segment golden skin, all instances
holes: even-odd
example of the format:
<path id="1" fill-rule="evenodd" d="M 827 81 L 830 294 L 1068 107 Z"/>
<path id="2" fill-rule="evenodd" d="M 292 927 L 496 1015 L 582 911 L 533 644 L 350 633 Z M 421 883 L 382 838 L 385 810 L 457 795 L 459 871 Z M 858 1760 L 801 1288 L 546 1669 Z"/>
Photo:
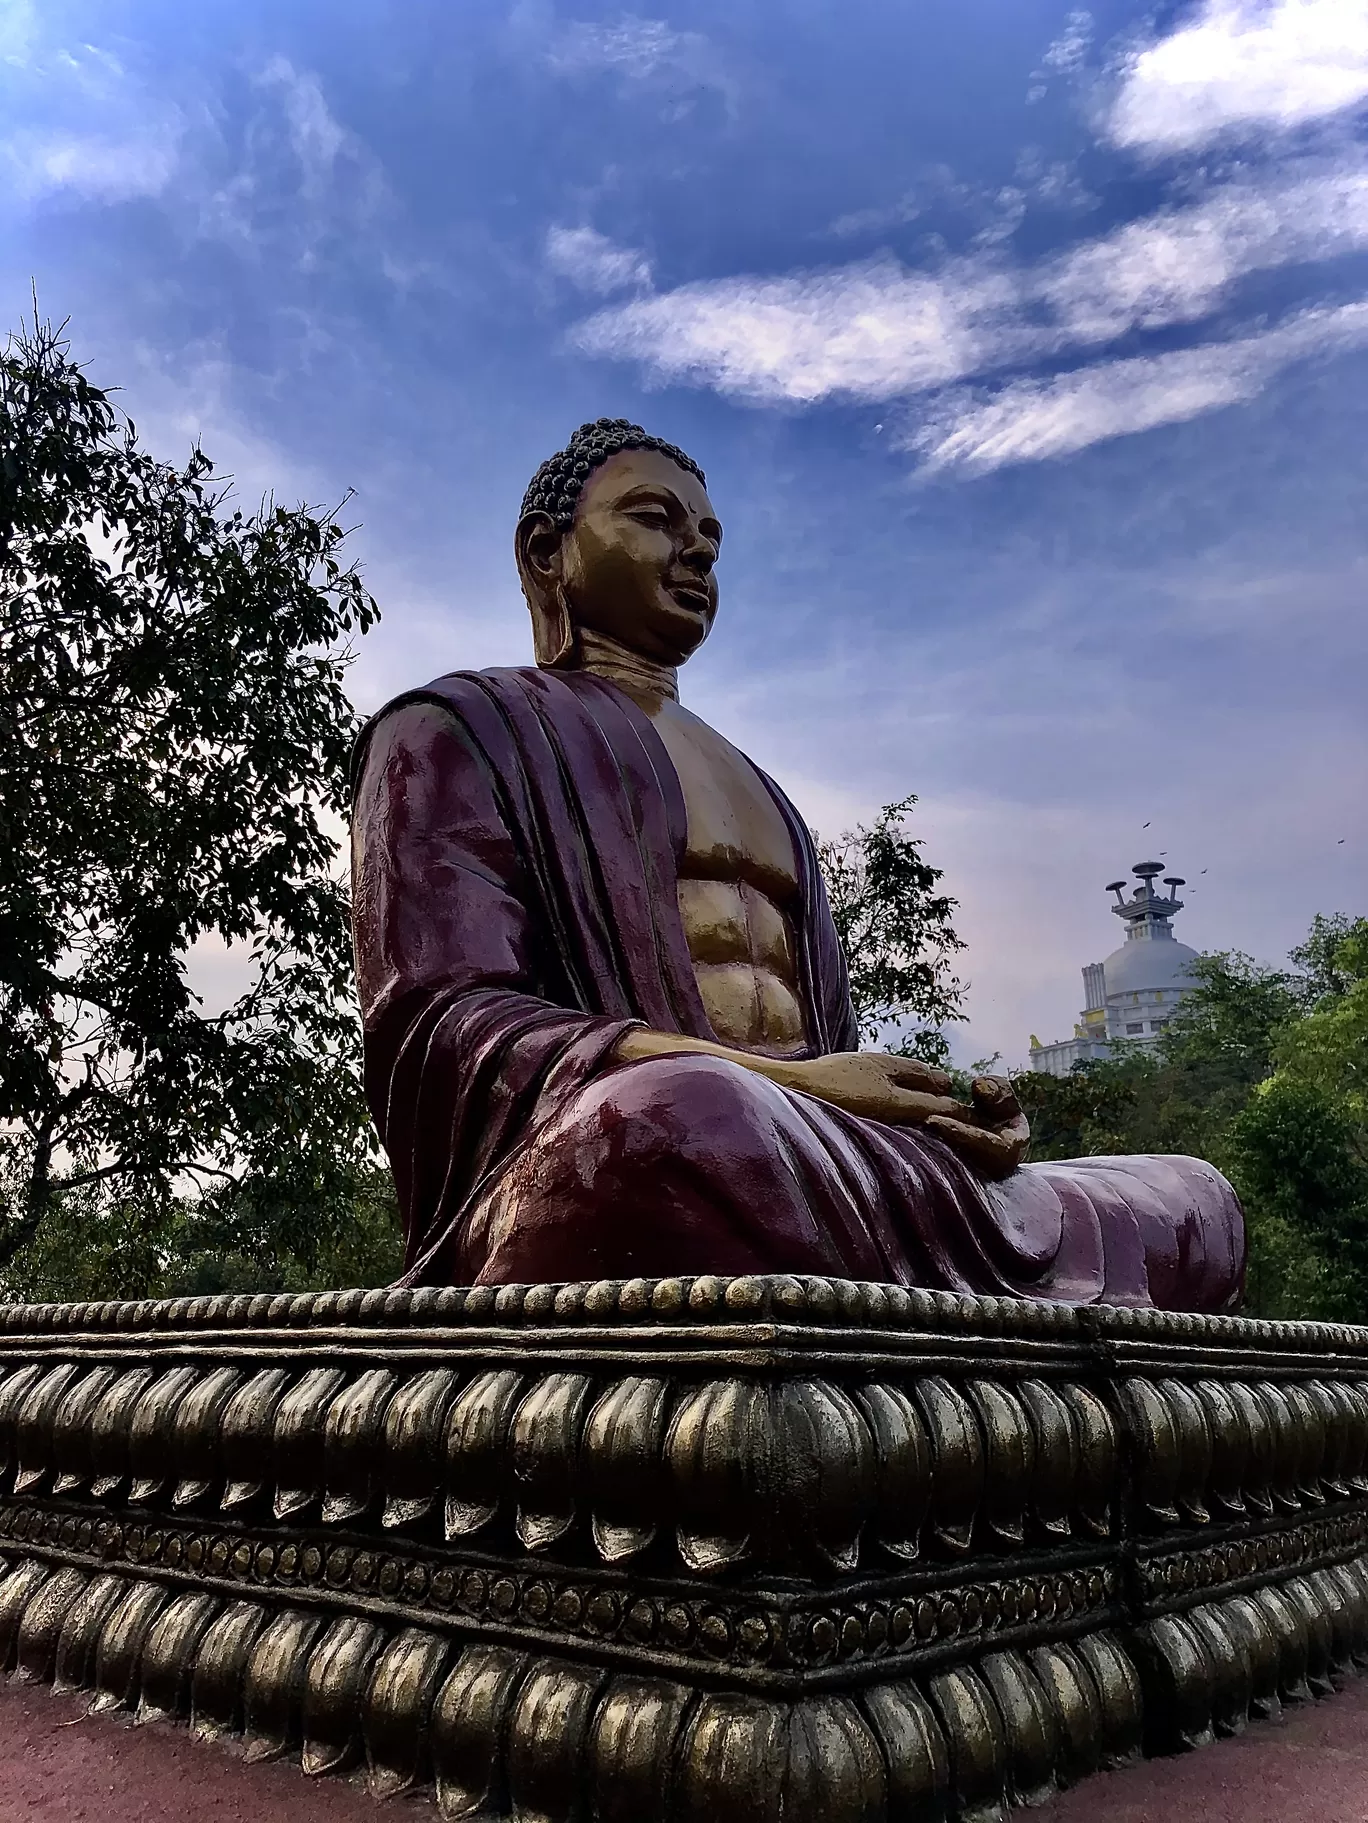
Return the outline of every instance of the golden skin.
<path id="1" fill-rule="evenodd" d="M 1029 1128 L 1005 1080 L 979 1077 L 970 1106 L 952 1098 L 948 1076 L 916 1060 L 869 1052 L 799 1058 L 805 1037 L 790 918 L 799 883 L 787 825 L 751 763 L 734 746 L 677 702 L 676 671 L 710 632 L 717 608 L 716 564 L 723 531 L 702 482 L 659 451 L 627 450 L 602 463 L 585 481 L 571 529 L 562 536 L 545 512 L 525 514 L 515 537 L 519 571 L 543 651 L 547 628 L 557 629 L 555 663 L 580 666 L 619 685 L 649 714 L 679 776 L 686 809 L 686 845 L 679 878 L 679 907 L 691 958 L 717 1043 L 638 1028 L 617 1049 L 621 1062 L 688 1052 L 719 1055 L 858 1116 L 903 1124 L 926 1124 L 988 1175 L 1003 1175 L 1021 1161 Z"/>

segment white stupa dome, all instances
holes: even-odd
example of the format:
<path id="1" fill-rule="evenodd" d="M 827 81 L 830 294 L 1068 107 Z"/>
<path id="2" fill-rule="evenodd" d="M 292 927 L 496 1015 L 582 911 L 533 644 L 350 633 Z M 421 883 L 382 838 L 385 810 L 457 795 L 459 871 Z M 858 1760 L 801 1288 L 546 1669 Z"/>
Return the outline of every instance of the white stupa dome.
<path id="1" fill-rule="evenodd" d="M 1199 953 L 1171 936 L 1154 933 L 1130 938 L 1104 960 L 1103 969 L 1107 997 L 1159 990 L 1187 992 L 1198 984 L 1189 967 Z"/>

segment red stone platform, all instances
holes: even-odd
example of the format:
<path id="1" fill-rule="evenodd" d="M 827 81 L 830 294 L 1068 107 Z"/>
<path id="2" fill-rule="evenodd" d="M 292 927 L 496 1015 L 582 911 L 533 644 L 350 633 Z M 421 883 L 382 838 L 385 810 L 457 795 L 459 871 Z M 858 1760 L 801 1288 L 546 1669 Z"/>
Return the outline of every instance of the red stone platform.
<path id="1" fill-rule="evenodd" d="M 0 1685 L 0 1823 L 383 1823 L 386 1817 L 436 1818 L 435 1807 L 423 1798 L 396 1807 L 376 1805 L 364 1789 L 340 1780 L 305 1781 L 293 1761 L 247 1765 L 232 1748 L 194 1743 L 186 1731 L 159 1724 L 134 1728 L 124 1718 L 86 1716 L 86 1697 L 52 1697 L 45 1688 Z M 1149 1761 L 1116 1773 L 1093 1777 L 1040 1809 L 1012 1814 L 1044 1823 L 1364 1823 L 1368 1816 L 1368 1680 L 1363 1678 L 1332 1699 L 1290 1710 L 1282 1723 L 1253 1725 L 1245 1734 L 1192 1755 Z"/>
<path id="2" fill-rule="evenodd" d="M 1012 1813 L 1042 1823 L 1364 1823 L 1368 1818 L 1368 1678 L 1352 1680 L 1337 1696 L 1287 1710 L 1281 1722 L 1255 1724 L 1239 1737 L 1223 1740 L 1197 1753 L 1151 1760 L 1087 1780 L 1035 1811 Z"/>
<path id="3" fill-rule="evenodd" d="M 229 1746 L 195 1742 L 186 1729 L 158 1723 L 135 1728 L 125 1716 L 87 1716 L 88 1696 L 55 1696 L 44 1687 L 0 1683 L 0 1823 L 377 1823 L 409 1813 L 417 1823 L 437 1817 L 436 1808 L 425 1801 L 413 1807 L 380 1807 L 365 1790 L 340 1779 L 305 1780 L 295 1760 L 248 1764 Z"/>

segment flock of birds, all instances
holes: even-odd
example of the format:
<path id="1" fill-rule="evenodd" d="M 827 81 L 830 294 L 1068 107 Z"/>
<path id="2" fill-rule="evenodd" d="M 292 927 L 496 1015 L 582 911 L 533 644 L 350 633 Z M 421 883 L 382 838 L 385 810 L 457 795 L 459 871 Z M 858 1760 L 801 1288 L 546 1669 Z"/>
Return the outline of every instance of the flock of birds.
<path id="1" fill-rule="evenodd" d="M 1151 820 L 1146 820 L 1142 825 L 1142 830 L 1148 830 L 1151 826 Z M 1336 845 L 1345 845 L 1347 838 L 1338 838 Z M 1160 850 L 1159 855 L 1160 859 L 1166 858 L 1168 851 Z M 1189 897 L 1197 889 L 1193 886 L 1189 885 L 1188 889 Z M 1198 871 L 1204 876 L 1209 870 L 1204 867 Z"/>

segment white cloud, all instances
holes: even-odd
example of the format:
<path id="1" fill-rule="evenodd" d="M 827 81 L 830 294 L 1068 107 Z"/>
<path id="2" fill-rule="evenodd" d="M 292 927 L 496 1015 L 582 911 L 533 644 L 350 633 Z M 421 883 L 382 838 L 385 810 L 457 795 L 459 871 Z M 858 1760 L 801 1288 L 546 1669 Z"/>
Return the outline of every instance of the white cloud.
<path id="1" fill-rule="evenodd" d="M 659 376 L 711 385 L 724 393 L 777 402 L 812 403 L 835 393 L 871 400 L 941 385 L 975 368 L 986 356 L 989 340 L 975 328 L 978 320 L 996 325 L 1010 302 L 1011 280 L 989 273 L 961 275 L 958 285 L 909 271 L 890 258 L 833 270 L 767 279 L 749 278 L 697 283 L 599 312 L 573 331 L 574 342 L 587 353 L 640 360 Z"/>
<path id="2" fill-rule="evenodd" d="M 323 94 L 319 79 L 311 73 L 298 71 L 283 55 L 272 57 L 257 79 L 260 86 L 275 90 L 280 96 L 292 148 L 298 161 L 305 194 L 319 195 L 331 180 L 340 155 L 351 148 L 351 138 L 332 113 Z"/>
<path id="3" fill-rule="evenodd" d="M 12 193 L 24 202 L 64 191 L 83 200 L 112 203 L 161 194 L 176 171 L 183 128 L 179 117 L 169 116 L 160 122 L 150 121 L 127 136 L 19 130 L 0 143 L 0 157 L 7 166 Z"/>
<path id="4" fill-rule="evenodd" d="M 698 34 L 677 32 L 661 21 L 623 14 L 615 23 L 572 22 L 548 50 L 548 58 L 555 68 L 574 73 L 607 70 L 618 71 L 635 80 L 646 80 L 670 65 L 689 59 L 702 41 Z"/>
<path id="5" fill-rule="evenodd" d="M 1015 381 L 987 400 L 970 394 L 949 395 L 932 417 L 908 433 L 902 444 L 923 456 L 923 472 L 956 470 L 979 475 L 1007 465 L 1065 456 L 1101 441 L 1191 419 L 1215 409 L 1247 401 L 1257 395 L 1281 368 L 1296 360 L 1360 347 L 1368 342 L 1367 300 L 1333 309 L 1309 310 L 1272 330 L 1218 344 L 1104 363 L 1047 379 Z"/>
<path id="6" fill-rule="evenodd" d="M 66 48 L 44 39 L 39 26 L 50 24 L 25 0 L 0 0 L 0 77 L 5 77 L 4 117 L 7 130 L 0 133 L 0 197 L 22 205 L 61 195 L 85 201 L 115 203 L 164 192 L 177 170 L 189 119 L 183 107 L 154 95 L 112 55 L 91 43 Z"/>
<path id="7" fill-rule="evenodd" d="M 644 254 L 636 249 L 620 246 L 590 227 L 568 228 L 553 225 L 546 238 L 546 260 L 551 270 L 585 291 L 603 296 L 627 289 L 647 290 L 651 283 L 651 266 Z"/>
<path id="8" fill-rule="evenodd" d="M 32 0 L 0 0 L 0 63 L 7 63 L 16 67 L 25 67 L 38 36 L 38 24 L 36 8 Z"/>
<path id="9" fill-rule="evenodd" d="M 1273 185 L 1233 182 L 1186 208 L 1161 211 L 1029 268 L 1013 268 L 990 252 L 951 262 L 932 274 L 910 270 L 890 256 L 826 270 L 699 282 L 601 310 L 571 331 L 574 343 L 588 354 L 641 361 L 659 379 L 688 381 L 753 400 L 808 404 L 833 396 L 876 401 L 933 389 L 1005 365 L 1106 343 L 1132 331 L 1197 321 L 1218 307 L 1241 278 L 1253 272 L 1368 247 L 1368 163 L 1310 164 Z"/>
<path id="10" fill-rule="evenodd" d="M 1068 15 L 1062 32 L 1049 47 L 1042 60 L 1045 69 L 1055 74 L 1070 75 L 1077 73 L 1082 67 L 1093 36 L 1093 19 L 1088 11 L 1079 8 Z"/>
<path id="11" fill-rule="evenodd" d="M 1193 150 L 1224 134 L 1284 130 L 1340 113 L 1368 98 L 1368 0 L 1206 0 L 1193 17 L 1166 36 L 1133 53 L 1124 64 L 1121 85 L 1107 114 L 1104 133 L 1115 145 L 1160 154 Z"/>
<path id="12" fill-rule="evenodd" d="M 328 240 L 368 227 L 388 196 L 383 170 L 366 145 L 334 116 L 317 75 L 277 54 L 253 78 L 261 99 L 245 123 L 241 148 L 232 175 L 199 198 L 199 232 L 257 253 L 284 237 L 290 261 L 299 266 L 312 265 Z M 290 200 L 288 214 L 280 208 L 283 198 Z"/>
<path id="13" fill-rule="evenodd" d="M 675 116 L 687 110 L 690 94 L 706 88 L 718 92 L 733 111 L 738 97 L 735 80 L 721 64 L 715 46 L 699 32 L 675 30 L 663 21 L 624 13 L 612 22 L 573 21 L 552 36 L 543 53 L 546 63 L 559 74 L 570 77 L 586 77 L 604 73 L 615 75 L 625 87 L 651 91 L 674 91 L 668 112 Z"/>

